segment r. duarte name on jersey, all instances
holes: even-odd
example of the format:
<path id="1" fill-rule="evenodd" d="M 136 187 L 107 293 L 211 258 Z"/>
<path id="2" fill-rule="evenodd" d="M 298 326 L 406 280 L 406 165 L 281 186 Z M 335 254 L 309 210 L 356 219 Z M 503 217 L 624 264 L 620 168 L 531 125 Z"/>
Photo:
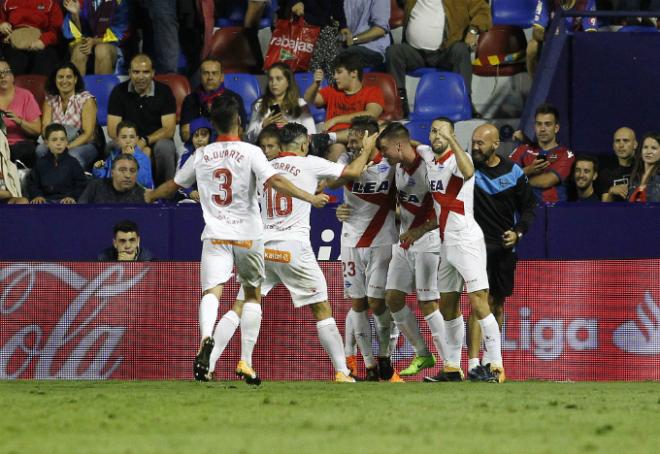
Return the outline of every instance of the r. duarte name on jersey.
<path id="1" fill-rule="evenodd" d="M 377 182 L 368 182 L 364 184 L 357 182 L 353 182 L 351 186 L 351 192 L 354 193 L 366 194 L 381 193 L 387 193 L 389 190 L 389 181 L 383 181 L 377 186 Z"/>
<path id="2" fill-rule="evenodd" d="M 270 45 L 276 45 L 280 47 L 289 48 L 295 51 L 303 52 L 312 53 L 314 48 L 314 44 L 313 43 L 290 39 L 286 37 L 275 37 L 271 39 Z"/>

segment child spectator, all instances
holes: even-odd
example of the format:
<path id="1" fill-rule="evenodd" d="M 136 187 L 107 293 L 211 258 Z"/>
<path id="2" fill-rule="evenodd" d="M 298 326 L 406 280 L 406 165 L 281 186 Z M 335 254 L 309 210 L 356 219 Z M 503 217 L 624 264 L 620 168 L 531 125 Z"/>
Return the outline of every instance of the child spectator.
<path id="1" fill-rule="evenodd" d="M 196 150 L 205 146 L 215 140 L 215 136 L 212 126 L 208 118 L 200 117 L 190 122 L 190 128 L 191 138 L 184 144 L 185 150 L 180 159 L 177 168 L 180 169 L 191 156 L 193 156 Z M 197 190 L 197 186 L 194 185 L 189 188 L 180 188 L 176 199 L 178 202 L 189 201 L 199 202 L 199 194 Z"/>

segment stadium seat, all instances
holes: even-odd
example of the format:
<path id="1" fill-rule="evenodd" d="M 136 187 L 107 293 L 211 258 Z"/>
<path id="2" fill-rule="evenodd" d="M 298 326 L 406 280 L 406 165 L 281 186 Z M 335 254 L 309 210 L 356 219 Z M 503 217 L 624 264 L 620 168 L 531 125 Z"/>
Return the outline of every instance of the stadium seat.
<path id="1" fill-rule="evenodd" d="M 484 77 L 501 76 L 511 76 L 526 71 L 526 66 L 525 62 L 527 41 L 523 30 L 518 27 L 503 25 L 496 25 L 486 32 L 480 35 L 476 51 L 476 58 L 473 64 L 473 74 Z"/>
<path id="2" fill-rule="evenodd" d="M 537 0 L 491 0 L 491 9 L 493 25 L 510 25 L 519 27 L 524 29 L 532 26 L 533 24 Z"/>
<path id="3" fill-rule="evenodd" d="M 389 23 L 390 29 L 394 29 L 403 26 L 404 20 L 404 10 L 400 8 L 396 0 L 390 0 L 391 5 L 391 9 Z"/>
<path id="4" fill-rule="evenodd" d="M 246 8 L 246 0 L 223 0 L 219 5 L 221 9 L 216 13 L 219 14 L 214 25 L 219 28 L 234 27 L 242 27 L 244 24 L 244 19 Z M 260 20 L 259 25 L 259 29 L 268 28 L 272 26 L 273 11 L 270 2 L 266 2 L 266 4 L 262 18 Z"/>
<path id="5" fill-rule="evenodd" d="M 617 32 L 638 33 L 655 33 L 660 31 L 656 28 L 652 26 L 634 25 L 627 25 L 620 28 Z"/>
<path id="6" fill-rule="evenodd" d="M 252 107 L 255 101 L 261 97 L 261 89 L 258 79 L 252 74 L 233 73 L 231 74 L 225 74 L 224 81 L 224 86 L 228 89 L 234 91 L 242 97 L 244 105 L 248 118 L 251 117 Z"/>
<path id="7" fill-rule="evenodd" d="M 433 67 L 421 67 L 406 73 L 409 76 L 417 78 L 421 78 L 424 75 L 430 73 L 437 73 L 441 71 L 437 68 Z"/>
<path id="8" fill-rule="evenodd" d="M 423 144 L 430 145 L 429 136 L 431 121 L 411 121 L 405 124 L 405 127 L 409 130 L 411 139 L 415 140 Z"/>
<path id="9" fill-rule="evenodd" d="M 88 75 L 84 76 L 85 87 L 96 99 L 98 109 L 97 114 L 97 121 L 102 126 L 107 126 L 107 118 L 108 104 L 111 91 L 116 85 L 120 83 L 120 79 L 116 75 L 112 74 L 113 75 Z"/>
<path id="10" fill-rule="evenodd" d="M 384 109 L 380 117 L 381 120 L 393 121 L 403 119 L 404 117 L 403 111 L 395 80 L 390 74 L 386 73 L 371 72 L 363 75 L 363 86 L 379 86 L 383 93 L 385 101 Z"/>
<path id="11" fill-rule="evenodd" d="M 301 97 L 303 97 L 305 92 L 310 85 L 313 81 L 313 73 L 309 72 L 303 72 L 301 73 L 295 73 L 294 76 L 300 92 Z M 326 111 L 324 108 L 318 108 L 313 105 L 309 105 L 309 108 L 315 123 L 320 123 L 325 121 Z M 321 88 L 327 86 L 327 82 L 325 78 L 321 84 Z"/>
<path id="12" fill-rule="evenodd" d="M 154 80 L 165 84 L 169 86 L 176 100 L 176 107 L 177 123 L 179 121 L 182 105 L 185 97 L 192 92 L 189 81 L 185 76 L 178 74 L 158 74 L 154 76 Z"/>
<path id="13" fill-rule="evenodd" d="M 25 89 L 31 92 L 35 98 L 40 108 L 41 108 L 45 99 L 45 84 L 47 77 L 43 75 L 33 74 L 27 74 L 23 75 L 19 75 L 15 76 L 15 86 Z"/>
<path id="14" fill-rule="evenodd" d="M 257 65 L 257 60 L 253 54 L 242 27 L 230 27 L 216 30 L 212 38 L 210 48 L 210 56 L 217 58 L 222 62 L 222 68 L 224 73 L 262 73 L 261 68 Z"/>
<path id="15" fill-rule="evenodd" d="M 423 75 L 416 89 L 414 108 L 410 115 L 410 120 L 429 120 L 441 116 L 447 117 L 454 121 L 471 119 L 471 106 L 463 78 L 459 74 L 451 72 L 438 72 Z"/>

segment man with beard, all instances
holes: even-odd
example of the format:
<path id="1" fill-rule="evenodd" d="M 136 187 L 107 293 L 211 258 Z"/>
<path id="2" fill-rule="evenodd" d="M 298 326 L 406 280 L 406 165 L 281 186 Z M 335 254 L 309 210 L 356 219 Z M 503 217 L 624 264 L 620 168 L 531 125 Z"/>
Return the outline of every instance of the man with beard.
<path id="1" fill-rule="evenodd" d="M 594 188 L 595 183 L 598 178 L 599 161 L 596 157 L 588 155 L 582 155 L 577 157 L 573 172 L 573 183 L 575 187 L 575 196 L 569 201 L 578 202 L 601 202 L 600 196 L 596 192 Z"/>

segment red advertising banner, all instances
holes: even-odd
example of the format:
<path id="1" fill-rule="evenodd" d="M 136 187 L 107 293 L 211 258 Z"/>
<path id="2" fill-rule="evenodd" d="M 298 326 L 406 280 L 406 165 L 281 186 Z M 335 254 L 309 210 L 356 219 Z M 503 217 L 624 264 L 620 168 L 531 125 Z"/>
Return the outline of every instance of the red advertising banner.
<path id="1" fill-rule="evenodd" d="M 0 379 L 192 379 L 192 359 L 198 344 L 199 263 L 28 263 L 0 262 Z M 507 302 L 503 344 L 505 368 L 509 379 L 582 380 L 660 380 L 660 259 L 647 260 L 593 261 L 531 261 L 518 263 L 516 292 Z M 315 322 L 308 309 L 293 310 L 287 291 L 279 286 L 264 299 L 262 331 L 254 355 L 254 367 L 265 380 L 332 379 L 332 367 L 316 336 Z M 342 297 L 342 279 L 340 262 L 323 262 L 335 318 L 342 332 L 348 304 Z M 230 379 L 239 355 L 238 331 L 216 368 L 219 379 Z M 397 367 L 405 367 L 413 356 L 412 347 L 401 337 L 394 358 Z M 220 315 L 230 307 L 237 290 L 235 282 L 228 283 L 220 306 Z M 434 346 L 421 316 L 420 325 L 430 347 Z M 468 314 L 465 296 L 462 307 Z"/>

